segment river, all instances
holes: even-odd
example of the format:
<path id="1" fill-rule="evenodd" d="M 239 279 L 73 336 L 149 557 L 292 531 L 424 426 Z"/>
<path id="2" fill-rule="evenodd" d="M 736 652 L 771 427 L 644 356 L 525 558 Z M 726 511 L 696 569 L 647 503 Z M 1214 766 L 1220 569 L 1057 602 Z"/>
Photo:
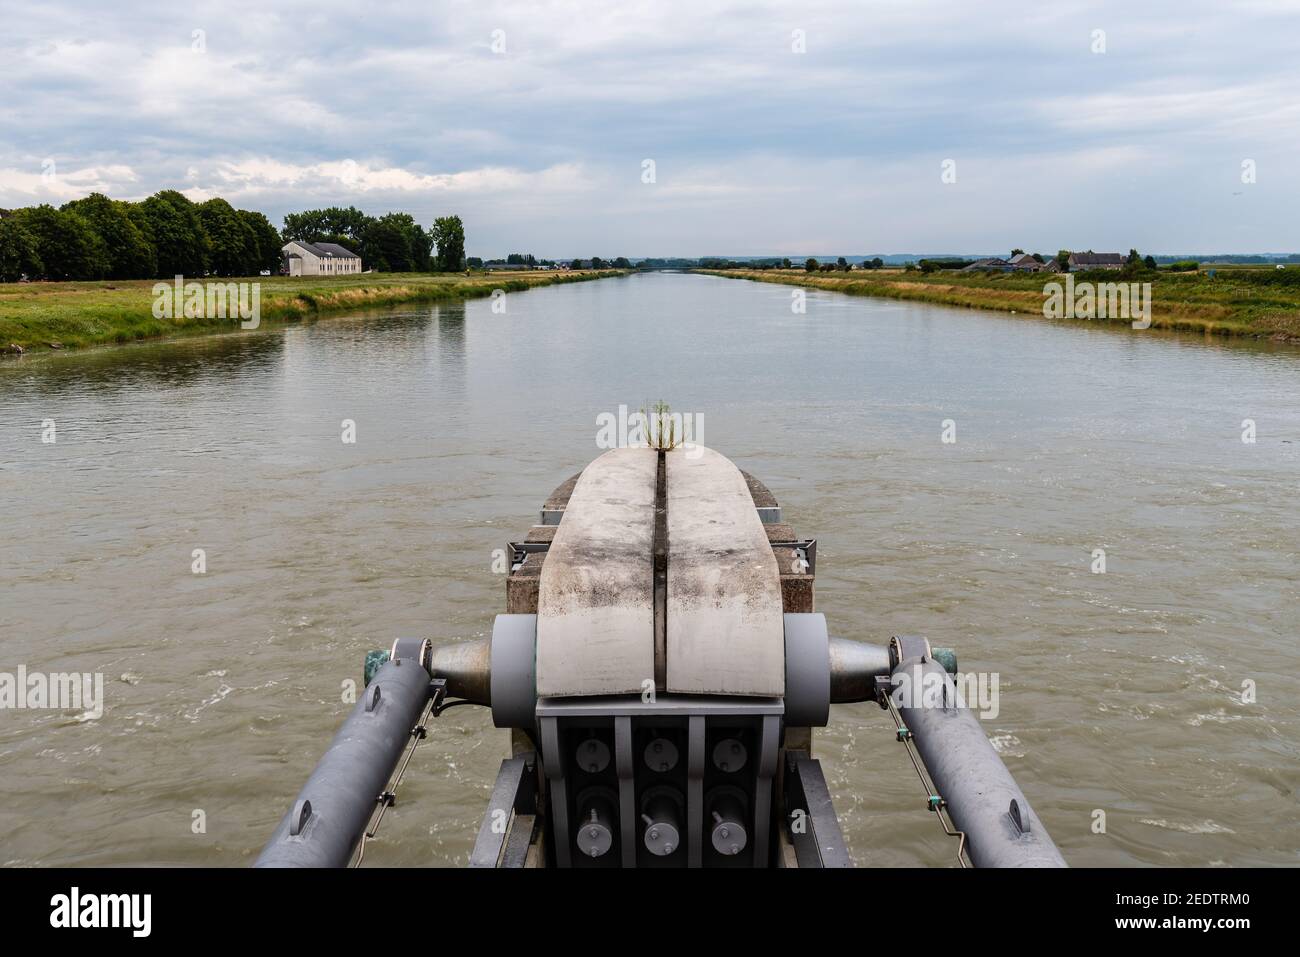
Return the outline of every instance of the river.
<path id="1" fill-rule="evenodd" d="M 807 291 L 807 312 L 793 313 L 788 287 L 666 272 L 544 288 L 488 300 L 323 319 L 313 324 L 0 362 L 0 671 L 103 672 L 106 704 L 98 720 L 72 711 L 0 710 L 0 863 L 9 865 L 250 864 L 347 711 L 342 683 L 360 678 L 364 653 L 408 634 L 450 640 L 485 636 L 504 603 L 504 577 L 492 571 L 492 551 L 523 536 L 550 490 L 596 455 L 596 416 L 661 400 L 704 418 L 703 441 L 767 482 L 799 534 L 818 538 L 817 601 L 836 634 L 880 643 L 903 632 L 956 648 L 963 670 L 998 672 L 1001 712 L 984 726 L 1071 865 L 1298 865 L 1300 861 L 1300 569 L 1300 350 Z M 859 865 L 947 865 L 956 861 L 884 712 L 866 704 L 838 707 L 815 744 Z M 507 739 L 480 708 L 454 708 L 434 723 L 366 860 L 368 864 L 465 864 Z M 355 422 L 355 443 L 342 442 L 343 419 Z M 1255 442 L 1243 442 L 1243 419 L 1255 421 Z"/>

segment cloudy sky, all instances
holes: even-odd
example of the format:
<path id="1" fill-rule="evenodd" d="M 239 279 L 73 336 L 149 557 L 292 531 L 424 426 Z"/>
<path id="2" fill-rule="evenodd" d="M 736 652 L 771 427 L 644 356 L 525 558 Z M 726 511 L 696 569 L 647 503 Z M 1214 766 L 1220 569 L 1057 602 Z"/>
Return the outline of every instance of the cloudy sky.
<path id="1" fill-rule="evenodd" d="M 172 186 L 197 199 L 220 195 L 280 222 L 285 212 L 322 205 L 356 205 L 373 214 L 401 208 L 424 222 L 453 211 L 465 219 L 471 256 L 530 251 L 542 256 L 831 254 L 1136 248 L 1156 253 L 1300 251 L 1300 0 L 1161 3 L 1043 1 L 1026 4 L 884 0 L 725 3 L 706 0 L 346 2 L 0 1 L 0 207 L 63 202 L 95 190 L 132 199 Z"/>

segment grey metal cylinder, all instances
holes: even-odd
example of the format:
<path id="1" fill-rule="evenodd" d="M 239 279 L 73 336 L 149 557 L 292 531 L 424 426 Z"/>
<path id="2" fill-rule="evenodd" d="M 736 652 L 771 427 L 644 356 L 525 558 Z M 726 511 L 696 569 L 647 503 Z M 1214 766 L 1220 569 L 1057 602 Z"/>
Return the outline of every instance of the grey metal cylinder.
<path id="1" fill-rule="evenodd" d="M 744 806 L 739 797 L 729 793 L 722 793 L 712 800 L 710 813 L 711 821 L 710 839 L 716 851 L 725 856 L 735 856 L 745 849 L 748 838 L 747 831 L 744 824 L 745 814 Z"/>
<path id="2" fill-rule="evenodd" d="M 876 700 L 875 678 L 889 676 L 892 668 L 890 647 L 836 637 L 829 637 L 830 699 L 832 703 L 851 703 Z M 930 652 L 951 675 L 957 672 L 956 652 L 947 648 L 936 648 Z"/>
<path id="3" fill-rule="evenodd" d="M 535 614 L 500 614 L 495 617 L 490 652 L 490 696 L 494 727 L 532 729 L 536 722 L 536 650 L 537 618 Z"/>
<path id="4" fill-rule="evenodd" d="M 976 867 L 1066 867 L 1065 861 L 1022 792 L 985 735 L 974 713 L 969 708 L 957 706 L 956 686 L 942 665 L 929 656 L 904 658 L 891 672 L 891 696 L 956 827 L 966 833 L 968 854 Z"/>
<path id="5" fill-rule="evenodd" d="M 430 674 L 413 658 L 399 658 L 384 663 L 334 738 L 254 865 L 258 867 L 341 867 L 346 866 L 407 743 L 430 694 Z"/>
<path id="6" fill-rule="evenodd" d="M 741 771 L 747 762 L 748 758 L 747 750 L 742 742 L 734 738 L 727 738 L 717 742 L 712 752 L 712 763 L 718 771 L 726 773 L 735 773 Z"/>
<path id="7" fill-rule="evenodd" d="M 830 683 L 830 701 L 837 703 L 847 703 L 867 701 L 875 698 L 875 677 L 889 675 L 891 665 L 889 651 L 886 646 L 869 644 L 849 639 L 834 637 L 829 638 Z"/>
<path id="8" fill-rule="evenodd" d="M 448 697 L 460 698 L 481 705 L 491 705 L 491 641 L 486 638 L 467 641 L 459 641 L 431 647 L 428 659 L 428 669 L 433 677 L 446 679 L 446 693 Z"/>
<path id="9" fill-rule="evenodd" d="M 785 677 L 785 723 L 787 727 L 822 727 L 828 723 L 831 698 L 831 672 L 828 645 L 829 640 L 825 616 L 819 613 L 786 613 L 784 619 Z"/>
<path id="10" fill-rule="evenodd" d="M 595 737 L 584 739 L 575 750 L 574 758 L 576 766 L 591 774 L 597 774 L 604 771 L 608 767 L 611 756 L 609 747 L 606 743 Z"/>
<path id="11" fill-rule="evenodd" d="M 648 795 L 642 817 L 645 827 L 643 842 L 648 851 L 657 856 L 667 856 L 677 851 L 681 844 L 680 833 L 680 821 L 681 807 L 679 802 L 666 792 Z"/>
<path id="12" fill-rule="evenodd" d="M 652 771 L 663 773 L 671 771 L 678 764 L 679 754 L 676 745 L 669 739 L 662 737 L 657 737 L 647 744 L 643 752 L 644 764 Z"/>
<path id="13" fill-rule="evenodd" d="M 593 858 L 602 856 L 610 851 L 613 844 L 613 837 L 616 824 L 616 817 L 612 801 L 603 794 L 595 794 L 580 801 L 579 816 L 577 824 L 576 843 L 580 852 L 585 856 Z"/>

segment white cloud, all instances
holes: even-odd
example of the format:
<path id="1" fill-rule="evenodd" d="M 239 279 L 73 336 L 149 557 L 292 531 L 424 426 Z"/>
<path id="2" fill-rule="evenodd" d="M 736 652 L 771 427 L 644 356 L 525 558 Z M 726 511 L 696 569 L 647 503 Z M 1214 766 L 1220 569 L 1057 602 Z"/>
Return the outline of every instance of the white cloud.
<path id="1" fill-rule="evenodd" d="M 67 199 L 95 188 L 128 199 L 173 186 L 198 199 L 217 194 L 272 216 L 322 203 L 466 215 L 471 248 L 492 253 L 527 244 L 540 254 L 570 250 L 672 253 L 792 251 L 802 242 L 844 247 L 994 250 L 1004 244 L 1075 243 L 1066 230 L 1098 237 L 1145 229 L 1157 248 L 1214 245 L 1216 223 L 1196 214 L 1196 200 L 1216 197 L 1244 156 L 1260 160 L 1259 202 L 1237 202 L 1231 222 L 1249 248 L 1291 246 L 1300 197 L 1279 173 L 1300 162 L 1300 68 L 1291 49 L 1300 3 L 1187 4 L 1176 17 L 1113 0 L 1061 0 L 1004 13 L 976 4 L 922 0 L 905 3 L 637 0 L 616 4 L 570 0 L 448 0 L 431 6 L 323 0 L 282 12 L 260 0 L 235 0 L 212 7 L 121 0 L 91 19 L 65 0 L 55 0 L 4 18 L 0 99 L 10 113 L 0 132 L 0 205 Z M 935 164 L 944 156 L 958 159 L 959 183 L 940 191 Z M 639 183 L 640 161 L 649 156 L 659 164 L 656 186 Z M 56 157 L 61 175 L 52 183 L 39 177 L 43 157 Z M 1090 53 L 1091 30 L 1107 30 L 1107 53 Z M 794 29 L 805 31 L 807 53 L 790 50 Z M 504 31 L 505 53 L 491 52 L 493 30 Z M 195 29 L 205 30 L 205 52 L 191 50 Z"/>
<path id="2" fill-rule="evenodd" d="M 237 197 L 251 196 L 289 188 L 308 194 L 369 193 L 399 195 L 412 193 L 425 194 L 501 193 L 524 190 L 570 190 L 580 188 L 583 180 L 581 167 L 576 164 L 565 164 L 534 172 L 500 167 L 487 167 L 448 173 L 424 173 L 371 161 L 358 161 L 350 158 L 311 164 L 297 164 L 265 157 L 218 163 L 212 181 L 223 193 Z"/>
<path id="3" fill-rule="evenodd" d="M 68 169 L 60 165 L 57 159 L 47 158 L 33 169 L 0 168 L 0 206 L 11 207 L 32 204 L 48 203 L 57 205 L 96 192 L 119 196 L 130 190 L 138 178 L 134 170 L 124 165 L 115 165 Z"/>

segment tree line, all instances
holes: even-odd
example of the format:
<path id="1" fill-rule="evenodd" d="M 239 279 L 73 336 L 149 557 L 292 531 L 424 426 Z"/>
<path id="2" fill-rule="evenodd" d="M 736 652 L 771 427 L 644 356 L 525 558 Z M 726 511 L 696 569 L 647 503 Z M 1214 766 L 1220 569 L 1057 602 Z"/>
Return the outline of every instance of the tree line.
<path id="1" fill-rule="evenodd" d="M 697 264 L 703 268 L 725 270 L 729 269 L 762 270 L 802 268 L 807 272 L 849 271 L 854 268 L 866 270 L 884 268 L 884 261 L 879 257 L 864 260 L 857 266 L 852 266 L 846 258 L 841 256 L 834 262 L 819 262 L 817 258 L 810 257 L 798 268 L 789 257 L 777 258 L 754 259 L 739 261 L 708 257 L 698 260 Z"/>
<path id="2" fill-rule="evenodd" d="M 632 268 L 632 264 L 627 258 L 622 256 L 609 260 L 596 256 L 585 260 L 581 258 L 574 258 L 570 260 L 570 269 L 585 269 L 600 270 L 612 268 L 621 269 L 627 269 Z"/>
<path id="3" fill-rule="evenodd" d="M 0 281 L 12 282 L 24 277 L 54 280 L 150 279 L 184 275 L 254 275 L 264 269 L 279 270 L 281 241 L 277 229 L 259 212 L 235 209 L 224 199 L 216 198 L 197 204 L 175 190 L 164 190 L 138 203 L 114 200 L 98 193 L 56 207 L 46 204 L 0 213 Z"/>
<path id="4" fill-rule="evenodd" d="M 371 216 L 354 207 L 331 207 L 285 215 L 283 241 L 332 242 L 345 246 L 360 255 L 365 266 L 381 271 L 401 272 L 460 271 L 466 268 L 464 226 L 459 216 L 438 217 L 427 231 L 406 212 L 390 212 L 378 217 Z"/>
<path id="5" fill-rule="evenodd" d="M 24 278 L 54 280 L 120 280 L 201 276 L 241 276 L 280 272 L 283 244 L 291 240 L 336 242 L 358 253 L 367 267 L 384 271 L 458 271 L 465 268 L 463 224 L 458 216 L 439 217 L 427 233 L 408 213 L 390 213 L 374 218 L 352 207 L 305 211 L 286 215 L 284 231 L 277 230 L 263 213 L 235 208 L 221 197 L 197 203 L 175 190 L 163 190 L 139 202 L 112 200 L 98 192 L 56 208 L 48 204 L 0 212 L 0 282 L 13 282 Z"/>

